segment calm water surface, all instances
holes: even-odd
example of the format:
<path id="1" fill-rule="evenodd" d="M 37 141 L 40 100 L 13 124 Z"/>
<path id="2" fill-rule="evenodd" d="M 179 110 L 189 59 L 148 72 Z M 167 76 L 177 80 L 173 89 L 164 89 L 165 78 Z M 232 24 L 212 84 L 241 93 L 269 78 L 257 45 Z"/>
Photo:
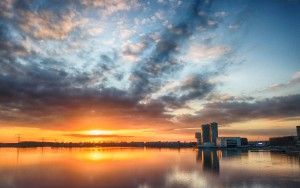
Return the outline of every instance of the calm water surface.
<path id="1" fill-rule="evenodd" d="M 182 188 L 217 187 L 300 187 L 300 159 L 298 158 L 276 153 L 264 152 L 251 152 L 238 150 L 216 151 L 200 151 L 192 149 L 155 149 L 133 148 L 83 148 L 61 149 L 39 148 L 32 149 L 0 148 L 0 188 L 7 188 L 92 188 L 96 187 L 147 188 L 174 187 Z"/>

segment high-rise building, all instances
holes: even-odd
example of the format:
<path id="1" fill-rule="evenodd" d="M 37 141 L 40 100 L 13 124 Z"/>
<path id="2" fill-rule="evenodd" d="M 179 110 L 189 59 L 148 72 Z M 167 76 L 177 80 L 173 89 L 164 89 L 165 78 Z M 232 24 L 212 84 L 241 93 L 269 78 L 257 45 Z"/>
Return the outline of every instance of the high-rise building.
<path id="1" fill-rule="evenodd" d="M 197 138 L 197 144 L 198 146 L 202 145 L 201 133 L 200 132 L 196 132 L 195 135 L 196 140 Z"/>
<path id="2" fill-rule="evenodd" d="M 218 136 L 218 123 L 214 122 L 210 124 L 210 142 L 216 145 Z"/>
<path id="3" fill-rule="evenodd" d="M 196 136 L 198 146 L 201 145 L 204 147 L 212 147 L 216 146 L 217 142 L 218 134 L 218 123 L 214 122 L 213 122 L 209 124 L 203 124 L 201 127 L 201 133 L 197 132 L 196 131 L 195 138 Z"/>
<path id="4" fill-rule="evenodd" d="M 296 126 L 297 132 L 298 141 L 300 141 L 300 126 Z"/>
<path id="5" fill-rule="evenodd" d="M 210 136 L 211 138 L 210 133 L 210 124 L 203 124 L 202 127 L 202 144 L 209 143 L 210 143 L 210 139 L 211 141 Z"/>

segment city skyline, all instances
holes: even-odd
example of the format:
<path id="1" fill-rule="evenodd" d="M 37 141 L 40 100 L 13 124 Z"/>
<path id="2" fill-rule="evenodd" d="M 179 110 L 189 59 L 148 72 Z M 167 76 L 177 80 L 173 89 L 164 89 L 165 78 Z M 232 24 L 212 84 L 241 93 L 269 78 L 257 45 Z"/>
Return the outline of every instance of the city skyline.
<path id="1" fill-rule="evenodd" d="M 219 126 L 218 137 L 234 136 L 246 137 L 250 140 L 266 140 L 270 137 L 296 135 L 295 126 L 300 125 L 300 23 L 300 2 L 296 0 L 286 1 L 200 1 L 160 0 L 154 1 L 120 0 L 105 1 L 101 0 L 55 0 L 51 1 L 43 0 L 2 0 L 0 4 L 0 142 L 16 142 L 17 139 L 39 141 L 70 141 L 74 142 L 99 141 L 195 141 L 195 131 L 200 130 L 202 123 L 217 122 Z"/>

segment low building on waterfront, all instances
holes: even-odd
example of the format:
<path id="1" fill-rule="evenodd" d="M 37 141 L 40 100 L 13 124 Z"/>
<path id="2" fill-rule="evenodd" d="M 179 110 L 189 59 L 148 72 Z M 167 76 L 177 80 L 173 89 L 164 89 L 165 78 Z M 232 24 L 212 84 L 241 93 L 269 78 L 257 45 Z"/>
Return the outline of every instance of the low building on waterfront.
<path id="1" fill-rule="evenodd" d="M 300 146 L 300 126 L 296 126 L 297 132 L 297 146 Z"/>
<path id="2" fill-rule="evenodd" d="M 248 139 L 246 138 L 241 138 L 241 145 L 244 146 L 248 146 Z"/>
<path id="3" fill-rule="evenodd" d="M 248 144 L 249 147 L 253 147 L 258 148 L 268 147 L 270 145 L 269 141 L 249 141 Z"/>
<path id="4" fill-rule="evenodd" d="M 219 137 L 217 140 L 217 146 L 220 147 L 241 147 L 242 145 L 242 141 L 241 137 Z"/>
<path id="5" fill-rule="evenodd" d="M 298 138 L 297 136 L 285 136 L 283 137 L 273 137 L 269 139 L 271 147 L 272 146 L 295 146 L 297 142 Z"/>
<path id="6" fill-rule="evenodd" d="M 296 146 L 296 145 L 300 146 L 300 126 L 296 126 L 296 128 L 297 136 L 289 136 L 277 137 L 273 137 L 269 138 L 270 144 L 272 146 Z"/>

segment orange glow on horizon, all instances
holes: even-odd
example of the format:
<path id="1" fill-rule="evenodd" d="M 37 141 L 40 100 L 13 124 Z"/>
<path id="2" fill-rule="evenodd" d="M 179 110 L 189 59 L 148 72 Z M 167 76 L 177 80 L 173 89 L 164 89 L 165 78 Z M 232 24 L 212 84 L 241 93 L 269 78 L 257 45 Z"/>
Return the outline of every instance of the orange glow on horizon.
<path id="1" fill-rule="evenodd" d="M 87 131 L 83 131 L 84 134 L 95 136 L 105 135 L 109 135 L 113 134 L 113 131 L 103 130 L 89 130 Z"/>
<path id="2" fill-rule="evenodd" d="M 195 141 L 193 133 L 200 129 L 200 125 L 193 128 L 176 127 L 175 125 L 165 124 L 158 124 L 146 121 L 139 126 L 133 125 L 129 122 L 124 121 L 121 125 L 118 120 L 106 119 L 108 121 L 101 121 L 105 119 L 93 117 L 89 118 L 85 117 L 81 119 L 78 117 L 72 121 L 66 120 L 62 122 L 59 129 L 46 123 L 43 128 L 39 128 L 27 124 L 0 123 L 0 142 L 17 142 L 17 135 L 19 135 L 20 133 L 21 141 L 43 141 L 41 140 L 52 142 L 109 142 L 111 141 L 116 142 L 147 141 Z M 266 119 L 258 119 L 260 120 L 255 120 L 230 124 L 225 126 L 221 125 L 219 127 L 219 136 L 235 136 L 246 137 L 250 140 L 267 140 L 273 136 L 277 136 L 296 135 L 295 126 L 299 123 L 295 120 L 291 121 L 278 121 Z M 186 125 L 186 127 L 192 127 L 192 125 Z M 73 128 L 69 128 L 71 124 Z"/>

